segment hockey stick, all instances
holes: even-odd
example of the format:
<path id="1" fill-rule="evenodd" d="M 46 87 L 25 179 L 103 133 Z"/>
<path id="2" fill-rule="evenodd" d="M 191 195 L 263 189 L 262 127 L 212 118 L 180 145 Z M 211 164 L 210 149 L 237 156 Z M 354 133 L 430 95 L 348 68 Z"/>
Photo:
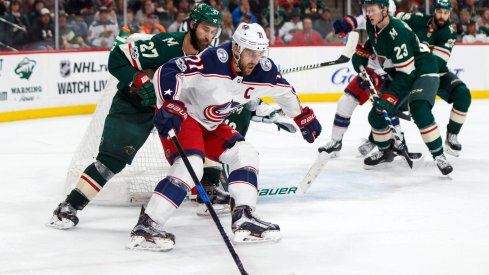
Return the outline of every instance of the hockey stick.
<path id="1" fill-rule="evenodd" d="M 413 167 L 413 162 L 410 158 L 406 149 L 402 141 L 401 134 L 397 131 L 392 122 L 386 110 L 382 110 L 382 114 L 392 132 L 394 137 L 394 141 L 398 149 L 399 148 L 411 169 Z M 369 93 L 369 98 L 373 104 L 380 99 L 379 98 L 374 86 L 364 67 L 360 64 L 360 69 L 362 76 L 362 78 L 368 80 L 369 89 L 368 87 Z"/>
<path id="2" fill-rule="evenodd" d="M 329 61 L 316 64 L 306 65 L 298 67 L 292 68 L 288 68 L 280 70 L 281 74 L 287 74 L 296 72 L 309 70 L 335 65 L 349 62 L 355 51 L 359 38 L 359 34 L 356 32 L 350 32 L 347 42 L 340 57 L 333 61 Z"/>
<path id="3" fill-rule="evenodd" d="M 231 243 L 229 238 L 224 230 L 222 225 L 208 197 L 206 192 L 201 184 L 192 167 L 176 135 L 175 131 L 172 128 L 169 132 L 169 136 L 170 136 L 181 157 L 197 188 L 198 192 L 206 206 L 220 233 L 227 247 L 237 266 L 239 270 L 242 275 L 248 275 L 240 259 Z"/>
<path id="4" fill-rule="evenodd" d="M 331 154 L 326 152 L 327 151 L 321 151 L 318 156 L 317 158 L 310 168 L 308 172 L 303 179 L 299 184 L 300 189 L 305 193 L 310 187 L 312 183 L 317 177 L 320 173 L 325 165 L 327 163 L 331 156 Z"/>

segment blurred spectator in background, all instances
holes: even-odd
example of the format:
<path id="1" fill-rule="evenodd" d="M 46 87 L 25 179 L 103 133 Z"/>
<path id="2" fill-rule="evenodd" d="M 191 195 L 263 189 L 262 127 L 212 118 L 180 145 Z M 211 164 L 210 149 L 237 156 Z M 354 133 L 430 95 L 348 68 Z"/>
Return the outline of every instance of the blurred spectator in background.
<path id="1" fill-rule="evenodd" d="M 478 33 L 476 23 L 474 20 L 470 20 L 467 25 L 466 30 L 466 31 L 462 37 L 462 42 L 465 43 L 484 42 L 489 42 L 486 35 L 483 33 Z"/>
<path id="2" fill-rule="evenodd" d="M 283 39 L 285 43 L 289 43 L 291 41 L 293 37 L 296 32 L 302 30 L 303 27 L 301 19 L 301 14 L 300 9 L 296 8 L 294 8 L 291 13 L 291 21 L 285 22 L 281 29 L 280 27 L 279 34 L 279 36 Z"/>
<path id="3" fill-rule="evenodd" d="M 116 14 L 115 10 L 114 6 L 115 7 L 113 0 L 102 0 L 101 2 L 100 0 L 100 4 L 99 8 L 102 7 L 106 7 L 107 9 L 108 17 L 110 21 L 114 22 L 118 22 L 117 14 Z M 101 13 L 97 10 L 93 17 L 93 21 L 99 21 L 99 13 Z"/>
<path id="4" fill-rule="evenodd" d="M 471 17 L 470 12 L 466 9 L 462 9 L 459 14 L 459 21 L 457 25 L 457 32 L 458 34 L 462 34 L 466 32 L 466 27 L 471 19 Z"/>
<path id="5" fill-rule="evenodd" d="M 4 0 L 0 0 L 0 17 L 4 17 L 7 13 L 7 5 Z"/>
<path id="6" fill-rule="evenodd" d="M 187 14 L 189 14 L 191 10 L 191 8 L 190 4 L 188 0 L 179 0 L 178 5 L 177 4 L 178 11 L 182 11 L 186 13 Z"/>
<path id="7" fill-rule="evenodd" d="M 312 20 L 311 18 L 307 17 L 306 16 L 303 20 L 303 30 L 299 31 L 296 32 L 291 42 L 293 44 L 302 44 L 319 45 L 324 44 L 324 41 L 319 33 L 313 29 Z"/>
<path id="8" fill-rule="evenodd" d="M 457 2 L 458 8 L 461 12 L 462 9 L 467 9 L 471 16 L 477 15 L 476 14 L 476 7 L 473 0 L 460 0 L 458 1 Z"/>
<path id="9" fill-rule="evenodd" d="M 92 0 L 65 0 L 65 12 L 70 15 L 80 15 L 84 18 L 86 23 L 88 24 L 92 21 L 92 17 L 94 12 L 93 5 L 94 7 Z"/>
<path id="10" fill-rule="evenodd" d="M 158 34 L 162 32 L 160 28 L 156 27 L 154 27 L 150 30 L 149 34 Z"/>
<path id="11" fill-rule="evenodd" d="M 99 8 L 99 20 L 93 22 L 89 28 L 88 35 L 88 41 L 93 47 L 98 48 L 108 48 L 112 46 L 114 42 L 115 38 L 119 31 L 117 23 L 110 21 L 108 11 L 106 7 L 103 6 Z"/>
<path id="12" fill-rule="evenodd" d="M 140 32 L 140 27 L 134 20 L 134 13 L 132 9 L 128 8 L 126 12 L 127 16 L 126 25 L 131 31 L 131 33 L 135 33 Z"/>
<path id="13" fill-rule="evenodd" d="M 489 36 L 489 7 L 483 7 L 481 10 L 481 15 L 476 22 L 477 27 L 479 31 L 480 32 L 484 33 L 487 36 Z"/>
<path id="14" fill-rule="evenodd" d="M 174 5 L 174 4 L 173 0 L 164 0 L 163 5 L 163 6 L 157 8 L 156 10 L 156 14 L 157 14 L 159 18 L 161 23 L 165 26 L 169 26 L 173 21 L 176 16 L 176 14 L 178 10 Z"/>
<path id="15" fill-rule="evenodd" d="M 89 48 L 89 45 L 86 44 L 84 38 L 81 36 L 76 36 L 74 31 L 72 25 L 68 23 L 67 14 L 63 11 L 59 11 L 59 23 L 60 45 L 60 49 L 72 49 Z"/>
<path id="16" fill-rule="evenodd" d="M 250 13 L 245 13 L 241 18 L 240 23 L 244 23 L 251 24 L 252 22 L 252 18 Z"/>
<path id="17" fill-rule="evenodd" d="M 17 25 L 23 29 L 16 27 L 0 22 L 0 24 L 5 24 L 3 31 L 5 34 L 5 40 L 6 44 L 14 48 L 19 49 L 23 46 L 28 39 L 28 32 L 30 28 L 29 21 L 27 17 L 22 11 L 20 1 L 15 0 L 10 3 L 9 13 L 5 16 L 5 20 L 6 20 Z"/>
<path id="18" fill-rule="evenodd" d="M 327 35 L 331 32 L 333 32 L 333 21 L 331 17 L 331 12 L 329 8 L 324 8 L 322 12 L 321 17 L 313 23 L 313 28 L 320 33 L 321 37 L 326 38 Z"/>
<path id="19" fill-rule="evenodd" d="M 239 7 L 237 7 L 232 11 L 233 21 L 233 25 L 236 27 L 241 21 L 241 17 L 246 14 L 246 15 L 250 17 L 252 23 L 256 23 L 257 22 L 256 18 L 252 13 L 251 15 L 250 6 L 248 0 L 241 0 Z"/>
<path id="20" fill-rule="evenodd" d="M 33 24 L 31 30 L 29 34 L 29 41 L 31 44 L 28 49 L 35 50 L 50 50 L 54 49 L 54 26 L 51 22 L 50 12 L 47 8 L 43 8 L 40 12 L 40 16 L 36 24 Z"/>
<path id="21" fill-rule="evenodd" d="M 279 5 L 279 0 L 274 0 L 274 26 L 276 30 L 280 29 L 285 22 L 286 20 L 286 13 L 284 8 L 280 6 Z M 266 7 L 261 13 L 261 25 L 264 27 L 270 26 L 269 25 L 270 8 Z"/>
<path id="22" fill-rule="evenodd" d="M 41 10 L 46 7 L 45 6 L 44 2 L 41 0 L 36 0 L 34 3 L 33 9 L 32 10 L 28 17 L 29 17 L 29 22 L 32 27 L 35 24 L 37 24 L 38 20 L 39 19 L 41 15 Z"/>
<path id="23" fill-rule="evenodd" d="M 158 34 L 159 33 L 163 32 L 167 32 L 166 31 L 165 27 L 160 24 L 158 16 L 156 14 L 152 14 L 148 16 L 143 25 L 140 26 L 140 30 L 145 33 L 149 34 L 153 33 L 153 29 L 155 28 L 159 30 Z"/>
<path id="24" fill-rule="evenodd" d="M 256 17 L 256 23 L 260 24 L 261 26 L 265 26 L 263 20 L 262 13 L 265 9 L 269 9 L 270 4 L 268 0 L 262 1 L 264 0 L 248 0 L 250 8 L 250 13 Z"/>
<path id="25" fill-rule="evenodd" d="M 307 1 L 303 1 L 301 5 L 301 8 L 302 14 L 308 17 L 313 20 L 319 19 L 320 18 L 323 11 L 326 7 L 323 2 L 322 0 L 309 0 Z"/>
<path id="26" fill-rule="evenodd" d="M 153 3 L 152 0 L 144 0 L 142 3 L 142 7 L 136 12 L 135 17 L 134 19 L 137 24 L 142 25 L 147 23 L 148 16 L 155 13 L 155 8 Z"/>
<path id="27" fill-rule="evenodd" d="M 221 13 L 222 17 L 222 27 L 221 32 L 219 37 L 220 43 L 223 43 L 231 40 L 233 34 L 235 30 L 235 29 L 232 22 L 232 16 L 230 12 L 228 11 L 224 11 Z"/>
<path id="28" fill-rule="evenodd" d="M 178 11 L 176 15 L 175 22 L 174 20 L 168 28 L 168 32 L 177 32 L 181 23 L 186 20 L 187 15 L 186 13 L 182 11 Z"/>
<path id="29" fill-rule="evenodd" d="M 277 35 L 275 35 L 274 38 L 275 39 L 273 45 L 281 45 L 285 44 L 281 37 Z M 271 30 L 270 26 L 267 26 L 265 29 L 265 33 L 267 37 L 268 38 L 269 38 L 271 42 Z"/>
<path id="30" fill-rule="evenodd" d="M 301 1 L 302 0 L 279 0 L 279 5 L 284 8 L 287 14 L 291 12 L 293 8 L 298 7 Z"/>
<path id="31" fill-rule="evenodd" d="M 88 34 L 88 26 L 83 17 L 84 16 L 78 15 L 76 15 L 74 19 L 71 23 L 72 29 L 75 34 L 75 36 L 79 36 L 83 38 L 86 41 Z"/>

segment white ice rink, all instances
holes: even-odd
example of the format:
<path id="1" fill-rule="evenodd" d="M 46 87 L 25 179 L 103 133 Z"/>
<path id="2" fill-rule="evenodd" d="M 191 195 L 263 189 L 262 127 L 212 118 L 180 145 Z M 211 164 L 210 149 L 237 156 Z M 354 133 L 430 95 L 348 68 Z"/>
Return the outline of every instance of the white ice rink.
<path id="1" fill-rule="evenodd" d="M 234 246 L 249 274 L 305 274 L 404 274 L 449 275 L 489 274 L 489 153 L 489 101 L 475 100 L 459 137 L 463 145 L 461 158 L 449 157 L 455 171 L 448 177 L 443 177 L 427 154 L 423 164 L 412 170 L 403 165 L 381 171 L 365 171 L 356 149 L 369 130 L 366 114 L 370 105 L 358 108 L 343 142 L 343 149 L 340 159 L 330 160 L 307 194 L 264 198 L 259 199 L 257 212 L 263 219 L 279 224 L 284 238 L 279 243 Z M 165 253 L 129 251 L 124 248 L 131 230 L 138 218 L 139 208 L 89 205 L 79 214 L 80 222 L 74 230 L 62 231 L 49 228 L 44 225 L 59 202 L 65 198 L 64 182 L 69 162 L 90 120 L 90 116 L 67 117 L 0 123 L 0 136 L 0 274 L 239 274 L 212 220 L 195 216 L 195 205 L 186 202 L 167 223 L 167 230 L 176 235 L 176 249 Z M 292 186 L 299 182 L 316 156 L 316 148 L 329 140 L 336 103 L 311 104 L 323 126 L 323 132 L 316 144 L 307 144 L 298 133 L 277 132 L 274 126 L 253 123 L 247 138 L 260 152 L 261 165 L 259 181 L 260 186 Z M 414 124 L 402 122 L 410 150 L 428 153 Z M 444 138 L 451 106 L 439 100 L 434 109 L 438 124 Z M 230 235 L 230 216 L 221 218 L 225 229 Z"/>

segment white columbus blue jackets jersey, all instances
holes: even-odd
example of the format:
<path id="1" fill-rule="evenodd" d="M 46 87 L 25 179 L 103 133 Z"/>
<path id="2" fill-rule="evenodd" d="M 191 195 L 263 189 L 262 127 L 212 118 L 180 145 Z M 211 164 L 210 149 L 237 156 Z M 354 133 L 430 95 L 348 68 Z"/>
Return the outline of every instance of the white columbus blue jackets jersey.
<path id="1" fill-rule="evenodd" d="M 165 100 L 180 100 L 185 104 L 189 115 L 209 130 L 213 130 L 230 114 L 249 101 L 266 96 L 273 97 L 288 117 L 295 117 L 301 113 L 301 105 L 293 87 L 283 78 L 275 64 L 269 58 L 262 58 L 249 76 L 238 76 L 232 67 L 232 50 L 231 41 L 218 47 L 207 49 L 198 55 L 176 58 L 161 66 L 155 73 L 153 82 L 158 96 L 157 105 L 159 109 Z"/>

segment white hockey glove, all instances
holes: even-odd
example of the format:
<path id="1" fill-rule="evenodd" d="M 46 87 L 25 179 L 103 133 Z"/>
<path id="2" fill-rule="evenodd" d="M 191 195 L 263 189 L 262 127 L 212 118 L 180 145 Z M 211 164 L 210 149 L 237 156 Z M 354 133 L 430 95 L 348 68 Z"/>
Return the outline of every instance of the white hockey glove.
<path id="1" fill-rule="evenodd" d="M 252 117 L 251 116 L 252 121 L 258 122 L 269 123 L 269 124 L 273 123 L 277 126 L 279 130 L 282 129 L 288 132 L 293 133 L 297 132 L 297 127 L 291 118 L 287 117 L 283 112 L 279 106 L 275 107 L 264 103 L 260 103 L 256 108 Z"/>

